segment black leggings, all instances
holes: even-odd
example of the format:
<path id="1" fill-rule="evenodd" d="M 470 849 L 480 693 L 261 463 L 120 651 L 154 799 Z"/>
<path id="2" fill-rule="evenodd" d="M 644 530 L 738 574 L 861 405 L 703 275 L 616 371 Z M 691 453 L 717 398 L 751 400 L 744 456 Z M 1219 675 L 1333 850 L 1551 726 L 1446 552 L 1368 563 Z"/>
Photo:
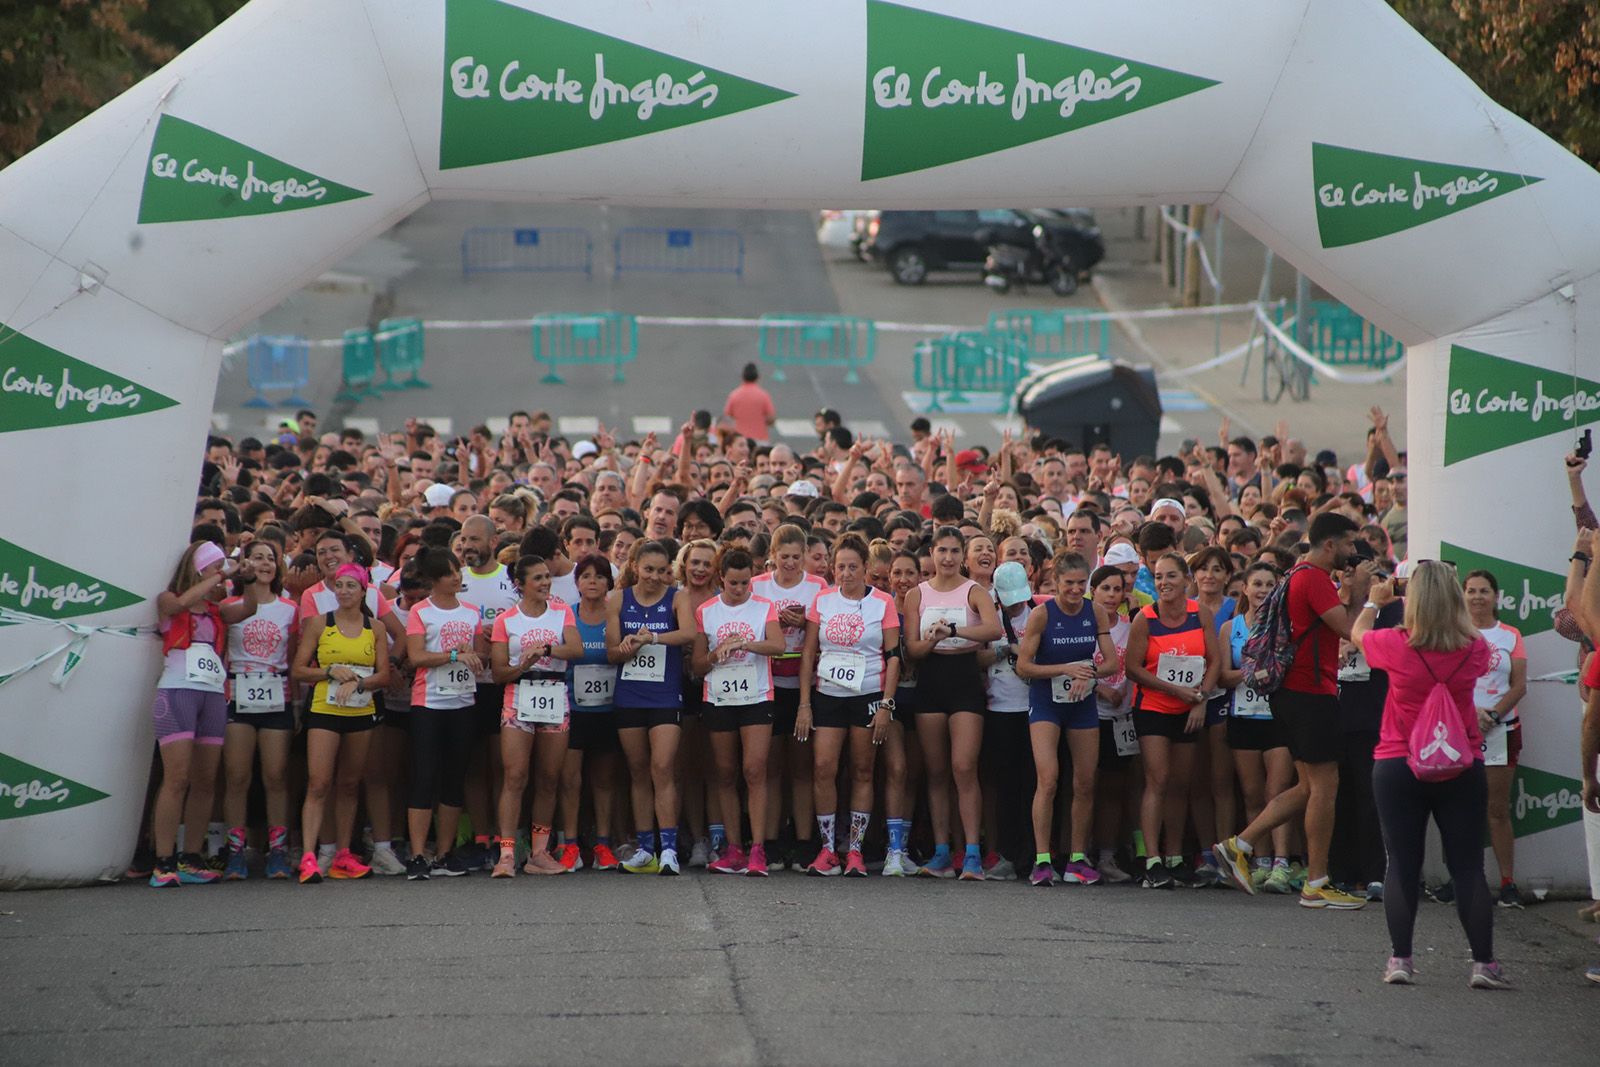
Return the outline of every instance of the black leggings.
<path id="1" fill-rule="evenodd" d="M 990 847 L 1021 869 L 1032 864 L 1031 802 L 1035 777 L 1027 713 L 1003 713 L 987 712 L 984 717 L 984 728 L 980 761 L 981 772 L 996 789 L 996 825 L 998 840 L 990 843 Z"/>
<path id="2" fill-rule="evenodd" d="M 1384 903 L 1394 956 L 1412 956 L 1413 934 L 1420 894 L 1421 870 L 1426 846 L 1426 827 L 1430 814 L 1439 829 L 1445 858 L 1454 886 L 1456 908 L 1476 963 L 1493 963 L 1493 911 L 1483 867 L 1483 841 L 1487 801 L 1486 775 L 1481 762 L 1449 781 L 1429 783 L 1418 781 L 1403 758 L 1385 758 L 1374 763 L 1373 787 L 1388 858 Z"/>
<path id="3" fill-rule="evenodd" d="M 460 808 L 464 806 L 464 782 L 469 759 L 475 744 L 480 736 L 479 719 L 473 707 L 457 709 L 435 709 L 413 705 L 409 716 L 410 768 L 407 803 L 410 809 L 431 810 L 435 803 L 448 807 Z"/>

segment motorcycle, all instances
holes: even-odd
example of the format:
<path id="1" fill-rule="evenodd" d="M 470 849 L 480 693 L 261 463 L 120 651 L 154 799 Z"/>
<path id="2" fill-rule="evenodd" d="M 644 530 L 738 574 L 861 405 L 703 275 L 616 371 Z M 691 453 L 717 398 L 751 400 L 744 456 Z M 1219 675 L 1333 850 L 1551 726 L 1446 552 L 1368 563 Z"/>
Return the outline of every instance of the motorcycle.
<path id="1" fill-rule="evenodd" d="M 1004 295 L 1014 285 L 1024 289 L 1030 284 L 1045 284 L 1058 296 L 1070 296 L 1076 291 L 1078 284 L 1077 273 L 1046 228 L 1036 224 L 1026 234 L 1032 240 L 1025 244 L 1020 242 L 1022 233 L 987 228 L 978 232 L 978 241 L 988 246 L 983 272 L 984 284 L 996 292 Z"/>

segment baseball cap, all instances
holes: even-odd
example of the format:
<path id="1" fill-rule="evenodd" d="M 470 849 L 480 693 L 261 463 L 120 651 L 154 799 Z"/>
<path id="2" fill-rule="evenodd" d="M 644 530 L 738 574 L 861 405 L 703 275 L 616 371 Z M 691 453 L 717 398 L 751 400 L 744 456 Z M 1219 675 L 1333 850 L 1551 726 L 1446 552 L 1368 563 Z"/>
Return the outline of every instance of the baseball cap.
<path id="1" fill-rule="evenodd" d="M 1125 542 L 1117 542 L 1107 551 L 1104 558 L 1104 564 L 1112 566 L 1120 566 L 1130 564 L 1142 564 L 1142 561 L 1133 546 Z"/>
<path id="2" fill-rule="evenodd" d="M 591 440 L 584 439 L 578 442 L 572 448 L 572 456 L 574 460 L 580 460 L 588 456 L 595 455 L 599 452 L 598 446 Z"/>
<path id="3" fill-rule="evenodd" d="M 995 569 L 993 577 L 994 589 L 1002 605 L 1008 607 L 1028 601 L 1033 596 L 1025 570 L 1019 562 L 1011 561 L 1002 564 Z"/>
<path id="4" fill-rule="evenodd" d="M 800 479 L 788 486 L 785 495 L 794 497 L 809 498 L 819 497 L 820 493 L 815 483 L 807 479 Z"/>
<path id="5" fill-rule="evenodd" d="M 987 471 L 988 465 L 981 452 L 974 449 L 968 449 L 957 452 L 955 459 L 957 467 L 963 470 L 974 471 Z"/>
<path id="6" fill-rule="evenodd" d="M 424 500 L 430 508 L 448 507 L 456 490 L 451 486 L 443 483 L 435 483 L 427 488 L 424 493 Z"/>

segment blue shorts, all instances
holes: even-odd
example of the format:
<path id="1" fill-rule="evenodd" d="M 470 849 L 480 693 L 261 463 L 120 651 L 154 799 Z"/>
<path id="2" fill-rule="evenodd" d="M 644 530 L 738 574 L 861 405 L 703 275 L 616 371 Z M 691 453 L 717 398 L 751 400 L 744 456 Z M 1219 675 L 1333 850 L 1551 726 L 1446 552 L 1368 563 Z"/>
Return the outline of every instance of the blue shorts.
<path id="1" fill-rule="evenodd" d="M 1087 699 L 1073 703 L 1041 702 L 1031 702 L 1028 717 L 1029 724 L 1040 723 L 1051 723 L 1064 730 L 1099 730 L 1099 715 L 1097 703 L 1092 695 Z"/>

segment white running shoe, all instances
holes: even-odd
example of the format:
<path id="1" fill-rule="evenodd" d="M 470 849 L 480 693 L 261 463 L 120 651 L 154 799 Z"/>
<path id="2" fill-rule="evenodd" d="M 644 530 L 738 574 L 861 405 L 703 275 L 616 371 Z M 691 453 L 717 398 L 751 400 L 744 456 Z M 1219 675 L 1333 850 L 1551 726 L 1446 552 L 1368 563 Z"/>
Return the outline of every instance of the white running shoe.
<path id="1" fill-rule="evenodd" d="M 1017 880 L 1017 874 L 1013 863 L 1007 859 L 1002 859 L 984 873 L 983 880 L 1000 881 L 1010 881 Z"/>
<path id="2" fill-rule="evenodd" d="M 658 859 L 658 873 L 662 875 L 671 875 L 675 876 L 680 874 L 680 865 L 676 850 L 671 848 L 663 848 L 660 853 Z"/>
<path id="3" fill-rule="evenodd" d="M 903 850 L 889 850 L 886 856 L 882 870 L 882 875 L 888 877 L 906 877 L 914 874 L 914 865 L 909 862 Z"/>
<path id="4" fill-rule="evenodd" d="M 696 839 L 687 865 L 692 868 L 706 868 L 711 861 L 710 847 L 707 838 Z"/>
<path id="5" fill-rule="evenodd" d="M 370 865 L 374 873 L 385 876 L 397 876 L 406 874 L 406 867 L 392 848 L 374 848 L 372 854 Z"/>
<path id="6" fill-rule="evenodd" d="M 1133 876 L 1120 867 L 1112 855 L 1104 855 L 1097 865 L 1102 881 L 1112 884 L 1120 884 L 1129 882 L 1133 880 Z"/>

